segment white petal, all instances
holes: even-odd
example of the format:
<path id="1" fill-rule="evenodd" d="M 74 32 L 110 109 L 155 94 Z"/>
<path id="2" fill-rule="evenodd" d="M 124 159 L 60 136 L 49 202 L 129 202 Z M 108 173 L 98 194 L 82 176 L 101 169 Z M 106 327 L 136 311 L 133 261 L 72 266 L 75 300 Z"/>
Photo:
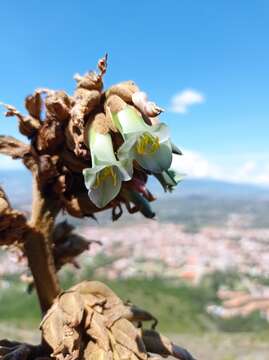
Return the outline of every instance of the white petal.
<path id="1" fill-rule="evenodd" d="M 110 177 L 108 177 L 102 181 L 102 182 L 98 188 L 92 189 L 90 189 L 88 194 L 90 199 L 98 208 L 102 208 L 104 207 L 116 197 L 120 191 L 121 187 L 121 181 L 117 175 L 116 184 L 113 184 L 113 179 Z"/>
<path id="2" fill-rule="evenodd" d="M 153 154 L 149 154 L 139 155 L 136 151 L 135 156 L 135 158 L 140 165 L 145 169 L 150 171 L 154 173 L 159 173 L 165 170 L 168 170 L 170 166 L 172 161 L 172 157 L 171 146 L 169 141 L 165 142 L 165 143 L 161 144 L 159 149 Z"/>

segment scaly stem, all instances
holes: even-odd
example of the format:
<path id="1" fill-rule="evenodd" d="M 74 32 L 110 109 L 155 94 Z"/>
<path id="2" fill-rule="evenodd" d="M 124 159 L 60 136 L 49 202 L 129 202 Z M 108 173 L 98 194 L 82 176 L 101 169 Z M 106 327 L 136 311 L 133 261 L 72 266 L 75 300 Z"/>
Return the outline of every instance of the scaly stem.
<path id="1" fill-rule="evenodd" d="M 33 181 L 33 191 L 32 214 L 31 219 L 29 224 L 31 229 L 27 235 L 25 245 L 25 251 L 33 277 L 40 304 L 41 310 L 43 314 L 50 308 L 55 298 L 60 292 L 60 288 L 53 257 L 52 250 L 52 232 L 54 227 L 55 219 L 60 209 L 59 205 L 55 199 L 43 195 L 36 178 L 34 176 Z"/>

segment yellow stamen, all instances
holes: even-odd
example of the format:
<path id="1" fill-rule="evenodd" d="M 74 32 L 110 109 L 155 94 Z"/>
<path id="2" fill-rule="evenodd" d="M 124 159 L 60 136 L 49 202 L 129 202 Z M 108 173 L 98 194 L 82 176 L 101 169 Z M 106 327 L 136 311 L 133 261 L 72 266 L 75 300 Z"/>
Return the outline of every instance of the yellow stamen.
<path id="1" fill-rule="evenodd" d="M 94 187 L 98 188 L 99 187 L 101 182 L 100 177 L 100 173 L 97 173 L 96 180 L 94 186 Z"/>
<path id="2" fill-rule="evenodd" d="M 143 133 L 145 134 L 141 135 L 136 144 L 136 150 L 139 155 L 151 155 L 155 153 L 160 147 L 160 143 L 159 138 L 148 133 Z"/>
<path id="3" fill-rule="evenodd" d="M 117 182 L 117 174 L 114 170 L 112 166 L 109 166 L 105 168 L 98 173 L 97 173 L 95 182 L 93 186 L 94 189 L 98 188 L 104 181 L 106 178 L 111 177 L 113 186 L 116 186 Z"/>
<path id="4" fill-rule="evenodd" d="M 110 172 L 112 177 L 113 185 L 114 186 L 116 186 L 117 176 L 114 170 L 113 171 L 113 167 L 110 167 Z"/>

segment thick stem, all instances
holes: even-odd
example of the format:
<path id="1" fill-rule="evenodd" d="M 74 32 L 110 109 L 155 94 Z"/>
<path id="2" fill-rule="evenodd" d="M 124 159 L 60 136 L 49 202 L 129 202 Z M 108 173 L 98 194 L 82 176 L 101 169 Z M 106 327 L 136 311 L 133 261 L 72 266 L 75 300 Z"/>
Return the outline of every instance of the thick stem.
<path id="1" fill-rule="evenodd" d="M 60 293 L 60 288 L 56 272 L 52 251 L 52 233 L 56 217 L 59 211 L 59 207 L 57 201 L 54 199 L 43 195 L 39 187 L 37 179 L 34 176 L 33 183 L 33 191 L 32 216 L 29 224 L 32 230 L 28 232 L 25 244 L 25 251 L 33 277 L 40 304 L 41 310 L 43 314 L 50 308 L 55 298 Z"/>

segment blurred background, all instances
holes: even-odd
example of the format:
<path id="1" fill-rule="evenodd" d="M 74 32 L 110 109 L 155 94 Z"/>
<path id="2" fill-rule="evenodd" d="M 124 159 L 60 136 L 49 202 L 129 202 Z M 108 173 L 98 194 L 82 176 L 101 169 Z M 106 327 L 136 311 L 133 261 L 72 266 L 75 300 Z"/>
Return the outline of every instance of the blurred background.
<path id="1" fill-rule="evenodd" d="M 103 245 L 94 244 L 78 261 L 80 269 L 70 265 L 61 270 L 62 286 L 67 287 L 81 279 L 99 278 L 105 280 L 120 296 L 154 312 L 160 321 L 160 329 L 176 338 L 201 359 L 213 358 L 223 360 L 246 359 L 268 359 L 269 347 L 269 308 L 255 306 L 255 299 L 269 297 L 269 162 L 268 141 L 269 27 L 269 4 L 267 0 L 210 1 L 166 0 L 125 2 L 117 0 L 111 1 L 17 1 L 12 0 L 1 3 L 0 22 L 1 39 L 0 54 L 0 100 L 13 105 L 23 112 L 24 97 L 40 86 L 72 92 L 75 86 L 73 75 L 95 69 L 97 60 L 107 52 L 109 56 L 105 87 L 121 81 L 132 79 L 159 105 L 166 109 L 160 119 L 169 125 L 173 140 L 183 152 L 180 166 L 186 177 L 173 193 L 165 194 L 156 182 L 150 182 L 149 188 L 158 198 L 153 205 L 157 216 L 155 220 L 147 220 L 140 215 L 125 214 L 118 222 L 112 223 L 109 210 L 97 216 L 97 221 L 68 219 L 77 227 L 77 231 L 92 239 L 101 241 Z M 28 339 L 38 338 L 32 329 L 39 323 L 39 312 L 34 292 L 27 294 L 27 285 L 20 280 L 27 266 L 15 250 L 8 252 L 0 249 L 0 336 Z M 18 161 L 0 156 L 0 185 L 4 187 L 14 207 L 29 212 L 31 204 L 31 176 Z M 241 302 L 224 307 L 222 300 L 229 289 L 249 295 L 249 309 L 240 312 Z M 0 133 L 22 138 L 18 133 L 16 119 L 4 117 L 4 110 L 0 111 Z"/>

